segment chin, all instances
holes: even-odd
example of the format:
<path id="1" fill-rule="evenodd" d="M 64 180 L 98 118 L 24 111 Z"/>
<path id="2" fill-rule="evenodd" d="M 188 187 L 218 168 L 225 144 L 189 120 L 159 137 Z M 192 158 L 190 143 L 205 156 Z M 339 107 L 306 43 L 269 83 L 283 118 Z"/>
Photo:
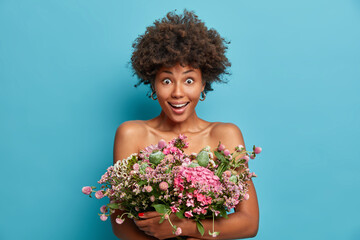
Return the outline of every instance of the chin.
<path id="1" fill-rule="evenodd" d="M 168 116 L 171 120 L 172 121 L 176 123 L 180 123 L 186 121 L 184 120 L 188 119 L 189 116 Z"/>

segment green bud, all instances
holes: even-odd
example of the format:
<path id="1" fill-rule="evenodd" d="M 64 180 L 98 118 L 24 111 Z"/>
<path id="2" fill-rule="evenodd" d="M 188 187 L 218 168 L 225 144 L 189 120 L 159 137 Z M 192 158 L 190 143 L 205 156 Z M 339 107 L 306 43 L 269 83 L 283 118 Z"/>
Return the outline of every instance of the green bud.
<path id="1" fill-rule="evenodd" d="M 193 162 L 188 166 L 194 168 L 194 167 L 198 167 L 201 166 L 197 163 Z"/>
<path id="2" fill-rule="evenodd" d="M 235 175 L 233 175 L 228 179 L 232 182 L 237 183 L 237 176 Z"/>
<path id="3" fill-rule="evenodd" d="M 165 155 L 160 151 L 155 151 L 157 152 L 152 152 L 154 153 L 150 154 L 149 159 L 150 162 L 156 165 L 157 165 L 164 159 Z"/>
<path id="4" fill-rule="evenodd" d="M 145 171 L 145 170 L 149 165 L 146 163 L 142 163 L 140 166 L 140 171 Z"/>
<path id="5" fill-rule="evenodd" d="M 197 158 L 196 158 L 200 166 L 204 167 L 208 167 L 207 166 L 209 162 L 209 152 L 205 150 L 201 151 L 200 152 L 197 156 Z"/>

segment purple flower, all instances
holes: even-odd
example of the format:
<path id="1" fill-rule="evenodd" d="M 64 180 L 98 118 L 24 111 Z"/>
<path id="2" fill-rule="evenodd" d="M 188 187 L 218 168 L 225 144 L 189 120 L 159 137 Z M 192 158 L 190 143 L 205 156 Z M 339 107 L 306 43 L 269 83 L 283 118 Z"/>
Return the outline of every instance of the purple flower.
<path id="1" fill-rule="evenodd" d="M 224 155 L 227 156 L 231 155 L 230 154 L 230 151 L 227 149 L 224 150 Z"/>

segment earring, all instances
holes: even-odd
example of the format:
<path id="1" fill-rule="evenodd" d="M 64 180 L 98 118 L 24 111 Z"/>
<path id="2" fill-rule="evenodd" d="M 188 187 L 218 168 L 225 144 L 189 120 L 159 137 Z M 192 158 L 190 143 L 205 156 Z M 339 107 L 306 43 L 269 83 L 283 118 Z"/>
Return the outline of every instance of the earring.
<path id="1" fill-rule="evenodd" d="M 199 100 L 202 101 L 204 101 L 206 97 L 206 95 L 204 91 L 200 93 L 202 94 L 200 95 L 202 95 Z M 201 97 L 202 97 L 202 98 L 201 99 Z"/>
<path id="2" fill-rule="evenodd" d="M 156 92 L 154 90 L 151 94 L 151 99 L 153 100 L 157 100 L 157 96 L 155 99 L 154 96 L 153 98 L 154 92 L 156 96 Z"/>

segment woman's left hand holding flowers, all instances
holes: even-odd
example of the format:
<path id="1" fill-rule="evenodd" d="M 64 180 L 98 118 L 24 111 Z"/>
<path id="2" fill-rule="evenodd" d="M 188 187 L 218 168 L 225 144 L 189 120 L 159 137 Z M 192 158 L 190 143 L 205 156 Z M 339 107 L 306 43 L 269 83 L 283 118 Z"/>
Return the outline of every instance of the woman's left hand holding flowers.
<path id="1" fill-rule="evenodd" d="M 160 239 L 175 238 L 174 234 L 178 236 L 182 235 L 182 229 L 187 219 L 179 219 L 174 213 L 169 216 L 165 216 L 165 221 L 160 224 L 159 223 L 162 218 L 162 214 L 155 211 L 150 212 L 140 213 L 139 216 L 140 219 L 134 219 L 135 224 L 137 225 L 139 229 L 145 232 L 146 234 L 154 237 Z M 166 220 L 167 217 L 168 217 L 173 226 Z M 176 225 L 176 228 L 172 227 Z"/>

